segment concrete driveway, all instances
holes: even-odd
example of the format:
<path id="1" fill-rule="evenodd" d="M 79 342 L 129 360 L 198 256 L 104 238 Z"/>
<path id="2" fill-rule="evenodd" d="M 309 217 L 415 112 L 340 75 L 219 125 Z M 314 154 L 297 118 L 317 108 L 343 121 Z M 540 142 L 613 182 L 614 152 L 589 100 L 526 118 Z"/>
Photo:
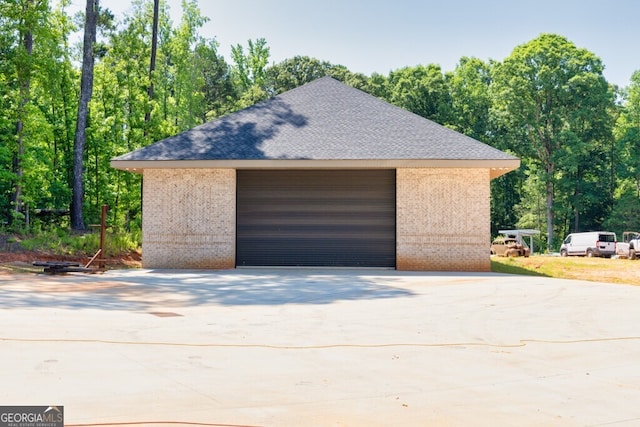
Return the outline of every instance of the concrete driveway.
<path id="1" fill-rule="evenodd" d="M 381 270 L 273 270 L 244 269 L 229 271 L 110 271 L 103 275 L 85 276 L 0 275 L 0 405 L 63 405 L 67 426 L 128 425 L 285 426 L 640 426 L 640 287 L 493 274 L 406 273 Z"/>

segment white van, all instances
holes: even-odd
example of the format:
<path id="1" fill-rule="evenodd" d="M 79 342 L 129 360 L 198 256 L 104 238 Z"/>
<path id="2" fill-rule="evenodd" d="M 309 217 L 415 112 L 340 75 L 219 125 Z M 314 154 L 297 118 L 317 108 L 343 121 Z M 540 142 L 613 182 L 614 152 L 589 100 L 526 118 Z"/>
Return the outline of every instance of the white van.
<path id="1" fill-rule="evenodd" d="M 568 235 L 563 242 L 560 249 L 561 256 L 588 256 L 586 257 L 600 256 L 608 258 L 616 254 L 616 234 L 612 232 L 601 231 L 597 232 L 593 232 L 573 233 Z"/>

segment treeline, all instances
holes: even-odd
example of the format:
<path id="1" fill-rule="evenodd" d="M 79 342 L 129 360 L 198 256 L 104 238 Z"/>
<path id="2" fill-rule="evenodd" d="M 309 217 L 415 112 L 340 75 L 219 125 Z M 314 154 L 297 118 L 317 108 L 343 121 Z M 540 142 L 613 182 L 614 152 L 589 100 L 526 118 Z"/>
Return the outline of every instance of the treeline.
<path id="1" fill-rule="evenodd" d="M 199 32 L 207 17 L 201 17 L 196 1 L 184 1 L 181 22 L 171 23 L 165 3 L 159 2 L 155 15 L 153 0 L 135 1 L 132 12 L 118 21 L 107 9 L 99 9 L 96 40 L 93 46 L 93 84 L 82 152 L 82 216 L 86 224 L 98 222 L 102 204 L 110 205 L 109 223 L 120 229 L 135 230 L 141 227 L 141 176 L 109 168 L 110 159 L 327 75 L 521 158 L 523 167 L 492 182 L 492 230 L 517 227 L 539 229 L 552 249 L 567 232 L 606 228 L 619 233 L 627 229 L 640 229 L 640 71 L 633 74 L 628 88 L 618 88 L 605 81 L 602 60 L 561 36 L 545 34 L 515 49 L 502 63 L 463 57 L 453 71 L 445 72 L 437 64 L 410 66 L 382 75 L 353 73 L 343 66 L 307 57 L 294 57 L 273 65 L 268 46 L 264 39 L 251 40 L 245 45 L 233 46 L 230 63 L 220 54 L 215 40 L 202 37 Z M 84 18 L 69 16 L 66 0 L 55 6 L 47 0 L 0 0 L 0 220 L 5 228 L 20 230 L 51 225 L 70 227 L 68 212 L 72 203 L 74 153 L 83 51 L 69 41 L 85 28 Z"/>

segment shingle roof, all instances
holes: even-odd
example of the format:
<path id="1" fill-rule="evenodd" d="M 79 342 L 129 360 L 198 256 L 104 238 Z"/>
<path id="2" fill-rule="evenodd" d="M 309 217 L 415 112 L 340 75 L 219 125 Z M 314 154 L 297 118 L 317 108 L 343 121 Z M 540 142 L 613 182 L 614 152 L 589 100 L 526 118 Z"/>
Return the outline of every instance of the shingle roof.
<path id="1" fill-rule="evenodd" d="M 330 77 L 324 77 L 245 109 L 199 126 L 114 159 L 116 163 L 130 161 L 242 160 L 358 160 L 413 159 L 514 160 L 516 158 L 492 147 L 344 84 Z"/>

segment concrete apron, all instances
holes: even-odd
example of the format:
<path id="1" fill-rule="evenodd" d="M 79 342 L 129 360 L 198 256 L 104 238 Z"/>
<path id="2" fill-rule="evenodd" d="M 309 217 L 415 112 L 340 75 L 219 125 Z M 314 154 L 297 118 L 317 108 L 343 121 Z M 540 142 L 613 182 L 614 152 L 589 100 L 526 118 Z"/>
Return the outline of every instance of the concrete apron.
<path id="1" fill-rule="evenodd" d="M 410 273 L 375 270 L 273 270 L 245 269 L 229 271 L 110 271 L 103 275 L 33 276 L 0 274 L 0 404 L 5 405 L 64 405 L 67 426 L 147 424 L 151 425 L 332 426 L 446 425 L 538 426 L 639 425 L 640 413 L 640 287 L 482 273 Z"/>

